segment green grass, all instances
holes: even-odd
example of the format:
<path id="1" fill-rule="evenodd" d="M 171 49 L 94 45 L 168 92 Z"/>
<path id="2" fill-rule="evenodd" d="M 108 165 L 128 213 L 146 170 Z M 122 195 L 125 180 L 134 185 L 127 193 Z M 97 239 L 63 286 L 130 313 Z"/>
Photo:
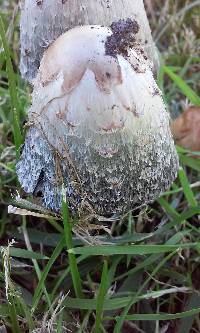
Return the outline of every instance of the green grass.
<path id="1" fill-rule="evenodd" d="M 26 118 L 26 110 L 30 100 L 30 88 L 22 81 L 18 72 L 19 35 L 17 26 L 18 16 L 15 21 L 15 29 L 11 40 L 7 38 L 6 33 L 13 10 L 14 1 L 9 1 L 5 12 L 1 15 L 0 28 L 1 49 L 0 58 L 0 209 L 0 236 L 1 240 L 0 253 L 0 287 L 1 291 L 0 312 L 0 321 L 12 332 L 32 332 L 49 323 L 53 324 L 56 332 L 67 332 L 66 328 L 76 333 L 127 332 L 132 329 L 132 324 L 145 332 L 158 333 L 165 325 L 169 325 L 169 331 L 176 333 L 187 333 L 200 332 L 199 316 L 200 312 L 199 280 L 200 232 L 199 224 L 200 210 L 200 159 L 195 158 L 200 152 L 192 153 L 185 149 L 177 146 L 180 162 L 180 168 L 177 180 L 167 192 L 163 194 L 155 203 L 129 215 L 124 221 L 111 224 L 105 222 L 105 226 L 111 231 L 111 236 L 104 230 L 92 230 L 89 237 L 86 231 L 80 238 L 74 231 L 73 226 L 74 221 L 69 216 L 67 202 L 63 199 L 62 218 L 57 220 L 54 216 L 45 218 L 30 216 L 23 217 L 6 213 L 9 204 L 15 205 L 13 197 L 17 192 L 22 193 L 15 174 L 15 165 L 23 138 L 23 123 Z M 200 105 L 200 76 L 199 67 L 200 59 L 195 50 L 196 44 L 188 48 L 188 37 L 184 35 L 183 25 L 191 27 L 196 35 L 195 44 L 200 40 L 200 34 L 194 23 L 193 17 L 200 13 L 197 6 L 182 0 L 177 4 L 178 18 L 183 11 L 186 15 L 172 27 L 169 18 L 174 16 L 174 4 L 173 0 L 165 15 L 160 2 L 156 0 L 158 17 L 152 23 L 154 34 L 158 38 L 162 61 L 158 82 L 163 91 L 165 100 L 172 114 L 181 112 L 186 100 L 196 105 Z M 29 210 L 38 208 L 23 200 L 19 206 Z M 9 240 L 14 238 L 16 242 L 6 252 Z M 177 44 L 173 38 L 173 34 L 177 35 Z M 5 251 L 8 256 L 3 258 Z"/>
<path id="2" fill-rule="evenodd" d="M 16 151 L 16 156 L 19 157 L 20 153 L 20 147 L 23 142 L 23 140 L 20 128 L 19 119 L 19 106 L 17 93 L 16 86 L 16 76 L 14 72 L 11 60 L 10 52 L 9 47 L 7 43 L 6 37 L 4 29 L 4 24 L 1 15 L 0 16 L 0 35 L 2 42 L 6 64 L 6 70 L 8 78 L 8 84 L 11 102 L 12 112 L 12 122 L 13 128 L 14 140 Z"/>
<path id="3" fill-rule="evenodd" d="M 104 303 L 106 300 L 106 296 L 108 284 L 108 264 L 106 260 L 105 259 L 103 267 L 102 272 L 101 280 L 99 288 L 99 292 L 97 296 L 96 307 L 96 319 L 95 324 L 94 333 L 98 333 L 101 332 L 101 325 L 103 317 L 103 307 Z"/>
<path id="4" fill-rule="evenodd" d="M 72 229 L 72 225 L 73 221 L 70 218 L 69 214 L 68 205 L 66 201 L 66 198 L 63 197 L 62 204 L 62 213 L 64 228 L 64 232 L 66 244 L 68 251 L 69 264 L 73 282 L 73 284 L 76 296 L 80 298 L 84 298 L 84 296 L 82 290 L 80 274 L 79 273 L 77 264 L 76 257 L 73 253 L 70 253 L 70 250 L 73 246 Z"/>

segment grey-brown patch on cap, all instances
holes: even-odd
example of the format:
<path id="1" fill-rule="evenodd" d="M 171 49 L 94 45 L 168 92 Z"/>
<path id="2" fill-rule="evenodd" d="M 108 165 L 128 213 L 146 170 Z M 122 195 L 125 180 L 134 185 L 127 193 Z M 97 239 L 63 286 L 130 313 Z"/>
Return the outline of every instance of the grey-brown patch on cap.
<path id="1" fill-rule="evenodd" d="M 129 56 L 128 55 L 128 49 L 133 47 L 136 41 L 135 35 L 138 33 L 139 29 L 139 25 L 136 20 L 128 18 L 128 19 L 124 20 L 120 20 L 111 24 L 111 29 L 113 33 L 112 35 L 107 38 L 105 45 L 105 54 L 116 58 L 119 53 L 125 57 Z"/>
<path id="2" fill-rule="evenodd" d="M 41 6 L 43 4 L 43 0 L 36 0 L 36 4 L 39 6 Z"/>
<path id="3" fill-rule="evenodd" d="M 161 95 L 161 91 L 156 87 L 158 86 L 154 86 L 153 89 L 152 96 L 154 96 Z"/>
<path id="4" fill-rule="evenodd" d="M 73 66 L 73 71 L 68 71 L 70 72 L 65 71 L 64 74 L 64 81 L 62 85 L 62 90 L 64 93 L 68 93 L 72 91 L 79 83 L 83 77 L 85 73 L 86 69 L 86 67 L 84 66 L 79 66 L 82 68 L 75 68 L 75 66 Z"/>
<path id="5" fill-rule="evenodd" d="M 124 126 L 124 122 L 122 122 L 119 124 L 118 124 L 114 122 L 110 123 L 106 126 L 101 129 L 106 132 L 111 132 L 113 131 L 122 129 Z"/>
<path id="6" fill-rule="evenodd" d="M 101 58 L 100 58 L 96 61 L 88 66 L 94 73 L 96 81 L 100 90 L 108 94 L 111 92 L 112 86 L 113 85 L 123 84 L 121 83 L 123 82 L 121 68 L 117 60 L 115 59 L 110 59 L 106 57 Z"/>

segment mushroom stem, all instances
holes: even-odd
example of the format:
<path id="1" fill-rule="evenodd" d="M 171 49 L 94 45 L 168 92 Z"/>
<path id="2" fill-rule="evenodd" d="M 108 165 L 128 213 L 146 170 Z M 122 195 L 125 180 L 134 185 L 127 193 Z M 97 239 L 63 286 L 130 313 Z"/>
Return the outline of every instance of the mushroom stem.
<path id="1" fill-rule="evenodd" d="M 59 0 L 25 0 L 22 6 L 21 21 L 20 25 L 21 35 L 21 60 L 20 69 L 23 77 L 31 83 L 36 76 L 44 50 L 60 35 L 75 26 L 97 24 L 99 25 L 110 26 L 112 22 L 127 18 L 136 19 L 141 28 L 137 36 L 137 41 L 143 45 L 149 58 L 153 62 L 155 72 L 158 67 L 158 57 L 156 48 L 153 42 L 149 24 L 144 7 L 143 0 L 75 0 L 71 1 Z"/>

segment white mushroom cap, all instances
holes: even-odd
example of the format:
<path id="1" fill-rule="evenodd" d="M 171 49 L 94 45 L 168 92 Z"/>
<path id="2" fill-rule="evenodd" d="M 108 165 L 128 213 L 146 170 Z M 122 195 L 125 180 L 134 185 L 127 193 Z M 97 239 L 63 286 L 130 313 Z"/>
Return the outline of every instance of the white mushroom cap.
<path id="1" fill-rule="evenodd" d="M 61 36 L 46 51 L 40 65 L 39 73 L 34 86 L 32 113 L 37 114 L 44 118 L 48 116 L 51 124 L 45 123 L 44 127 L 58 126 L 59 132 L 64 135 L 61 129 L 65 132 L 69 130 L 71 135 L 83 136 L 94 141 L 100 135 L 102 137 L 119 130 L 121 135 L 126 136 L 125 140 L 132 140 L 132 135 L 126 131 L 137 132 L 152 127 L 156 131 L 168 119 L 160 92 L 157 87 L 152 75 L 149 61 L 141 54 L 142 50 L 137 47 L 129 50 L 127 59 L 120 55 L 116 57 L 106 55 L 105 45 L 108 37 L 112 35 L 111 28 L 96 26 L 86 26 L 74 28 Z M 52 135 L 51 129 L 48 128 L 47 133 L 50 143 Z M 57 148 L 53 142 L 54 148 L 61 149 L 60 142 Z"/>
<path id="2" fill-rule="evenodd" d="M 41 133 L 52 149 L 56 150 L 65 163 L 65 176 L 68 184 L 73 187 L 74 180 L 78 176 L 80 188 L 79 194 L 85 198 L 96 212 L 103 214 L 121 213 L 136 206 L 153 200 L 163 191 L 167 189 L 176 176 L 178 165 L 177 157 L 169 128 L 169 118 L 164 105 L 161 94 L 152 75 L 150 64 L 142 48 L 133 42 L 132 34 L 130 40 L 130 47 L 126 42 L 124 50 L 119 36 L 119 47 L 114 50 L 109 50 L 112 45 L 112 36 L 118 36 L 110 28 L 98 26 L 85 26 L 72 29 L 58 38 L 48 49 L 44 54 L 34 86 L 33 103 L 30 109 L 29 120 Z M 75 171 L 76 177 L 72 175 Z"/>
<path id="3" fill-rule="evenodd" d="M 149 57 L 154 64 L 155 72 L 159 65 L 159 61 L 156 47 L 152 39 L 151 33 L 144 6 L 143 0 L 72 0 L 68 1 L 56 0 L 44 0 L 40 1 L 32 0 L 23 0 L 21 4 L 20 35 L 21 52 L 20 61 L 20 70 L 23 77 L 30 82 L 35 78 L 37 73 L 42 56 L 47 47 L 63 33 L 77 26 L 96 24 L 101 25 L 110 26 L 112 22 L 127 18 L 136 19 L 141 28 L 137 35 L 137 41 L 144 45 Z"/>

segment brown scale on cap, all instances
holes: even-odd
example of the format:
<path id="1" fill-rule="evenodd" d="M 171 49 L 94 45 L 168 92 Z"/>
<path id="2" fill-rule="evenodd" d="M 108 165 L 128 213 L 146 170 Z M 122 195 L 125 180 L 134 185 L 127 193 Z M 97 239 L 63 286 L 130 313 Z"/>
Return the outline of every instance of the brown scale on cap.
<path id="1" fill-rule="evenodd" d="M 41 6 L 43 4 L 43 0 L 36 0 L 36 4 L 39 6 Z"/>
<path id="2" fill-rule="evenodd" d="M 139 32 L 139 27 L 138 22 L 129 18 L 126 20 L 120 20 L 117 22 L 113 22 L 111 25 L 111 29 L 113 33 L 112 35 L 108 37 L 106 43 L 105 42 L 106 55 L 117 57 L 118 53 L 126 57 L 128 56 L 128 49 L 133 47 L 136 41 L 135 35 Z"/>

